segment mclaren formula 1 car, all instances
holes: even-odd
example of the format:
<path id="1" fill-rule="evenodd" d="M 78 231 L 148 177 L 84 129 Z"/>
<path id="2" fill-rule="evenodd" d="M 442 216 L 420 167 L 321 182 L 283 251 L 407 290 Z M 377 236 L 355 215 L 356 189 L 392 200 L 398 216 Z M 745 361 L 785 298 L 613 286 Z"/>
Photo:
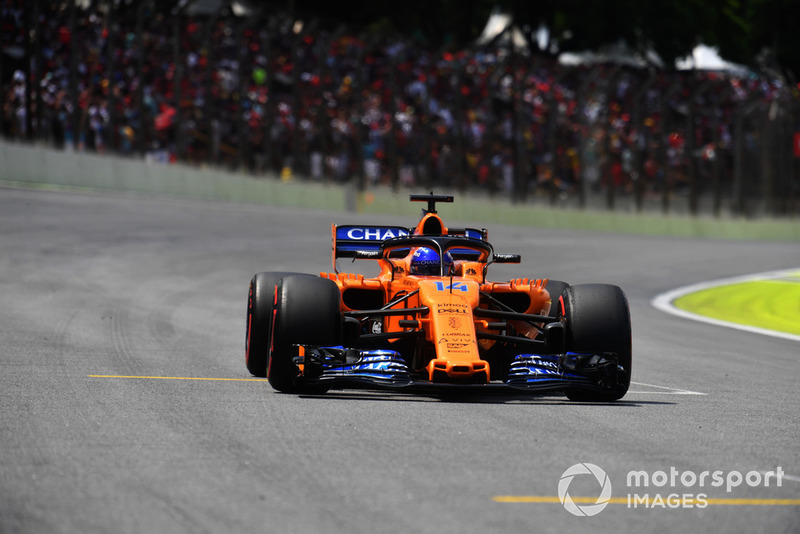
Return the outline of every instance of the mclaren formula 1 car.
<path id="1" fill-rule="evenodd" d="M 630 384 L 632 356 L 630 315 L 627 299 L 620 287 L 603 284 L 570 285 L 562 281 L 526 277 L 505 281 L 489 281 L 487 270 L 493 263 L 520 263 L 520 255 L 495 253 L 485 229 L 447 227 L 437 212 L 436 203 L 453 202 L 452 195 L 411 195 L 411 200 L 428 203 L 416 227 L 380 226 L 332 226 L 333 272 L 316 275 L 284 272 L 260 272 L 252 278 L 249 289 L 246 326 L 246 367 L 255 376 L 266 377 L 273 388 L 286 393 L 321 392 L 349 387 L 434 389 L 463 388 L 491 391 L 495 388 L 535 393 L 562 392 L 572 400 L 605 402 L 623 398 Z M 375 278 L 338 271 L 339 258 L 376 262 L 380 272 Z"/>

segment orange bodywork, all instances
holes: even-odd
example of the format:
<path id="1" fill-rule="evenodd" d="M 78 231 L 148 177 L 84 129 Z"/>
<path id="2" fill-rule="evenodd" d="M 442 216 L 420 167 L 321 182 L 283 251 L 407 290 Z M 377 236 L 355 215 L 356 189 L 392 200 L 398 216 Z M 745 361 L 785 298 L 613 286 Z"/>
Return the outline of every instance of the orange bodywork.
<path id="1" fill-rule="evenodd" d="M 380 331 L 389 333 L 417 330 L 424 332 L 424 341 L 413 362 L 414 371 L 427 374 L 427 378 L 432 382 L 471 383 L 489 383 L 491 374 L 490 365 L 482 356 L 496 342 L 490 339 L 478 339 L 477 333 L 492 331 L 492 320 L 474 315 L 473 310 L 487 305 L 481 303 L 481 292 L 503 300 L 504 296 L 518 303 L 516 312 L 530 314 L 548 314 L 552 300 L 546 289 L 547 279 L 519 279 L 506 282 L 490 282 L 485 280 L 486 257 L 475 261 L 455 261 L 455 273 L 451 276 L 420 276 L 410 274 L 410 251 L 405 257 L 377 258 L 381 274 L 373 278 L 336 272 L 319 274 L 337 283 L 342 296 L 341 311 L 356 311 L 364 301 L 387 303 L 398 301 L 391 309 L 416 308 L 427 307 L 427 312 L 410 311 L 407 315 L 386 315 L 377 327 Z M 448 231 L 435 213 L 427 213 L 419 223 L 413 235 L 447 235 Z M 522 322 L 513 322 L 516 331 L 532 339 L 538 334 L 537 328 Z M 334 252 L 334 268 L 336 268 L 336 225 L 333 229 Z"/>

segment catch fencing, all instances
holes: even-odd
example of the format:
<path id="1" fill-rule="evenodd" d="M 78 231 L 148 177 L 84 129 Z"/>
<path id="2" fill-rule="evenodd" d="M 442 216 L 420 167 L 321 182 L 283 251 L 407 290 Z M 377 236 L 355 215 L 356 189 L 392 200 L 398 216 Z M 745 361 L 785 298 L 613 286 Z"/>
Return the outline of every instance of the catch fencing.
<path id="1" fill-rule="evenodd" d="M 270 11 L 238 12 L 232 3 L 210 12 L 198 11 L 196 2 L 177 3 L 171 10 L 149 0 L 129 4 L 96 0 L 85 5 L 40 0 L 21 3 L 17 19 L 20 32 L 3 32 L 4 49 L 18 52 L 1 56 L 3 136 L 68 150 L 104 152 L 156 161 L 235 170 L 262 177 L 356 184 L 360 190 L 381 184 L 398 188 L 486 193 L 515 202 L 590 209 L 673 214 L 797 217 L 800 212 L 800 109 L 797 90 L 776 76 L 693 70 L 664 70 L 636 60 L 562 65 L 555 56 L 511 44 L 504 38 L 458 51 L 432 50 L 411 39 L 325 30 L 319 22 Z"/>

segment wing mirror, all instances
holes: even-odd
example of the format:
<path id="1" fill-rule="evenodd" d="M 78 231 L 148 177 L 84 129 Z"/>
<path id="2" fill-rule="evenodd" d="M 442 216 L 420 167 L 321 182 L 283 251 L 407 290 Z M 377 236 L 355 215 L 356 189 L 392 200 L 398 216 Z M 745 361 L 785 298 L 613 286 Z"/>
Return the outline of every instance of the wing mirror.
<path id="1" fill-rule="evenodd" d="M 493 254 L 493 263 L 502 263 L 517 264 L 521 263 L 521 255 L 517 254 Z"/>

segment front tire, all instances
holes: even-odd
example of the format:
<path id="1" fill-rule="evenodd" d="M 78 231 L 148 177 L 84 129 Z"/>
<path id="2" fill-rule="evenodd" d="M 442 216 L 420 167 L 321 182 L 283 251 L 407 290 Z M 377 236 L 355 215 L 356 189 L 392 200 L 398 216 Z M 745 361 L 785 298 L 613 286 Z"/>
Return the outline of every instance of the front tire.
<path id="1" fill-rule="evenodd" d="M 283 393 L 294 393 L 299 391 L 296 380 L 299 375 L 299 369 L 293 361 L 293 345 L 334 346 L 341 344 L 340 291 L 335 282 L 324 278 L 296 276 L 286 276 L 277 284 L 275 296 L 275 309 L 267 377 L 273 388 Z"/>
<path id="2" fill-rule="evenodd" d="M 288 272 L 262 272 L 255 275 L 251 280 L 249 290 L 246 323 L 245 356 L 246 366 L 252 375 L 259 377 L 266 377 L 272 325 L 273 308 L 275 287 L 284 276 L 301 274 Z M 313 275 L 299 275 L 311 277 Z"/>
<path id="3" fill-rule="evenodd" d="M 593 354 L 610 353 L 617 353 L 618 365 L 623 369 L 618 374 L 618 382 L 616 387 L 608 391 L 589 391 L 573 388 L 567 390 L 566 395 L 570 400 L 596 402 L 605 402 L 617 400 L 623 397 L 629 388 L 632 362 L 631 322 L 628 301 L 623 291 L 618 286 L 602 284 L 582 284 L 567 287 L 563 294 L 564 314 L 566 320 L 566 347 L 568 351 Z"/>

